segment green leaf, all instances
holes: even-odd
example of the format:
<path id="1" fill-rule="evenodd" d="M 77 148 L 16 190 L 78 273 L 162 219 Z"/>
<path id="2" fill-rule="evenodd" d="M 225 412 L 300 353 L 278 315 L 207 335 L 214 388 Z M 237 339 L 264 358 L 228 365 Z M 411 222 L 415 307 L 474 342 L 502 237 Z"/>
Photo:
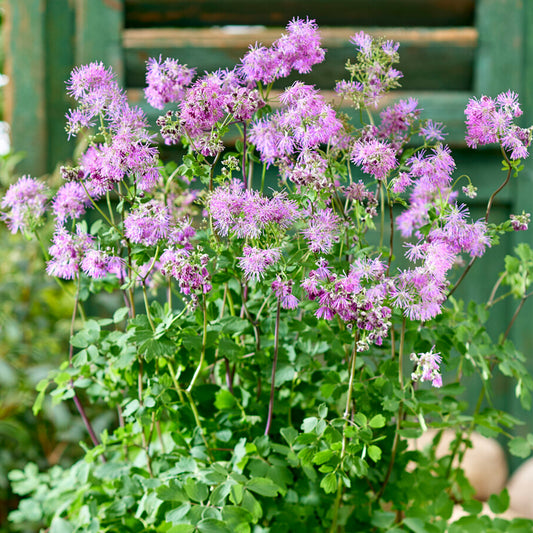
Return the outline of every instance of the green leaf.
<path id="1" fill-rule="evenodd" d="M 185 524 L 178 524 L 171 527 L 168 531 L 168 533 L 193 533 L 196 529 L 194 525 L 183 523 Z"/>
<path id="2" fill-rule="evenodd" d="M 50 526 L 49 533 L 72 533 L 74 527 L 70 523 L 63 519 L 56 516 L 52 521 Z"/>
<path id="3" fill-rule="evenodd" d="M 325 403 L 324 403 L 320 405 L 318 409 L 318 413 L 319 417 L 323 419 L 327 417 L 328 411 L 328 409 Z"/>
<path id="4" fill-rule="evenodd" d="M 288 428 L 281 428 L 280 432 L 282 436 L 287 442 L 290 446 L 292 446 L 296 440 L 298 436 L 298 431 L 295 429 L 291 427 L 286 427 Z"/>
<path id="5" fill-rule="evenodd" d="M 320 465 L 328 461 L 335 453 L 333 450 L 329 449 L 325 450 L 323 450 L 314 455 L 313 460 L 314 464 Z"/>
<path id="6" fill-rule="evenodd" d="M 516 437 L 512 439 L 508 443 L 510 453 L 515 456 L 522 458 L 527 458 L 530 454 L 531 450 L 531 446 L 528 441 L 524 438 L 520 437 Z"/>
<path id="7" fill-rule="evenodd" d="M 243 499 L 244 489 L 244 487 L 240 484 L 234 484 L 231 486 L 230 495 L 230 499 L 234 504 L 239 505 L 240 505 Z"/>
<path id="8" fill-rule="evenodd" d="M 304 419 L 301 428 L 305 433 L 309 433 L 313 431 L 316 427 L 319 420 L 315 417 L 309 417 Z"/>
<path id="9" fill-rule="evenodd" d="M 329 473 L 322 479 L 320 483 L 320 487 L 327 493 L 332 493 L 336 491 L 337 489 L 337 479 L 335 474 L 333 473 Z"/>
<path id="10" fill-rule="evenodd" d="M 119 323 L 126 319 L 129 313 L 129 311 L 127 307 L 122 307 L 118 309 L 114 312 L 113 318 L 113 322 L 115 323 Z"/>
<path id="11" fill-rule="evenodd" d="M 226 410 L 230 410 L 234 408 L 236 404 L 236 400 L 233 394 L 228 390 L 224 389 L 220 389 L 216 394 L 215 405 L 220 411 Z"/>
<path id="12" fill-rule="evenodd" d="M 250 479 L 246 485 L 247 489 L 266 497 L 276 497 L 280 489 L 271 479 L 262 477 L 256 477 L 251 479 Z"/>
<path id="13" fill-rule="evenodd" d="M 208 488 L 206 484 L 194 478 L 190 477 L 186 481 L 184 485 L 185 491 L 191 500 L 198 502 L 202 502 L 206 500 L 209 494 Z"/>
<path id="14" fill-rule="evenodd" d="M 191 503 L 187 501 L 181 505 L 174 509 L 166 513 L 165 518 L 167 522 L 175 523 L 179 523 L 187 514 L 191 508 Z"/>
<path id="15" fill-rule="evenodd" d="M 233 533 L 249 533 L 251 529 L 249 524 L 253 521 L 252 515 L 245 508 L 234 506 L 224 506 L 222 509 L 222 517 L 227 526 L 231 529 Z"/>
<path id="16" fill-rule="evenodd" d="M 387 529 L 393 524 L 396 517 L 396 513 L 391 512 L 378 511 L 372 514 L 371 524 L 376 527 L 383 529 Z"/>
<path id="17" fill-rule="evenodd" d="M 211 518 L 206 519 L 202 520 L 196 524 L 196 528 L 202 533 L 233 533 L 222 521 Z"/>
<path id="18" fill-rule="evenodd" d="M 510 501 L 509 494 L 505 487 L 500 494 L 493 494 L 490 496 L 488 501 L 490 509 L 496 514 L 500 514 L 505 512 L 508 509 Z"/>
<path id="19" fill-rule="evenodd" d="M 376 414 L 369 422 L 369 426 L 372 428 L 381 428 L 385 426 L 386 424 L 386 419 L 383 415 L 379 414 Z"/>
<path id="20" fill-rule="evenodd" d="M 404 520 L 404 525 L 405 525 L 411 530 L 415 533 L 428 533 L 428 532 L 424 526 L 424 522 L 420 519 L 418 518 L 406 517 Z"/>
<path id="21" fill-rule="evenodd" d="M 370 445 L 367 450 L 369 456 L 374 462 L 378 462 L 381 458 L 382 452 L 380 448 L 378 446 L 374 445 Z"/>

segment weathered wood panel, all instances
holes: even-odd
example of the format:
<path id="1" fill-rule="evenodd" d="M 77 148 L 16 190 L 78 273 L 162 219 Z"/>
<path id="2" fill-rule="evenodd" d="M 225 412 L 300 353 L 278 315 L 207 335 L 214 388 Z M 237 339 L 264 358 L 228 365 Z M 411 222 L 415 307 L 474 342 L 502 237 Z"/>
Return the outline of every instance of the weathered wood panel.
<path id="1" fill-rule="evenodd" d="M 7 48 L 6 71 L 10 81 L 6 91 L 6 119 L 10 123 L 12 143 L 16 151 L 26 151 L 26 156 L 18 168 L 20 172 L 38 175 L 44 173 L 47 167 L 46 116 L 45 61 L 44 42 L 45 20 L 45 0 L 11 0 L 7 5 L 6 28 Z"/>
<path id="2" fill-rule="evenodd" d="M 320 25 L 391 26 L 463 26 L 472 24 L 476 0 L 328 0 L 271 0 L 267 2 L 255 0 L 126 0 L 125 9 L 125 27 L 146 27 L 153 26 L 186 27 L 224 25 L 262 24 L 268 26 L 283 26 L 294 16 L 315 18 Z"/>
<path id="3" fill-rule="evenodd" d="M 124 12 L 123 11 L 124 5 L 123 0 L 76 0 L 76 34 L 75 47 L 76 53 L 75 58 L 76 64 L 84 64 L 94 61 L 102 61 L 107 65 L 111 65 L 122 83 L 124 77 L 124 67 L 121 37 L 122 33 Z"/>
<path id="4" fill-rule="evenodd" d="M 72 157 L 75 144 L 67 142 L 67 135 L 65 129 L 65 115 L 67 111 L 73 104 L 72 100 L 67 96 L 65 83 L 75 62 L 74 58 L 73 33 L 75 14 L 71 0 L 55 0 L 52 2 L 48 2 L 46 11 L 45 38 L 44 50 L 46 51 L 45 65 L 46 71 L 46 137 L 48 157 L 47 170 L 52 170 L 56 164 Z"/>

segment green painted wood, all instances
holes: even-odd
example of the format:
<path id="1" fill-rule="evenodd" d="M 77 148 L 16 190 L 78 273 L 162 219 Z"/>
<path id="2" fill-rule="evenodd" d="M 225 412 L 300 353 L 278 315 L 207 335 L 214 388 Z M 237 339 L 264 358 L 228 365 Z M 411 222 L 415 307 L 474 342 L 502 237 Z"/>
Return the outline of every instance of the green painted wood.
<path id="1" fill-rule="evenodd" d="M 101 61 L 105 64 L 111 66 L 117 75 L 121 84 L 124 78 L 124 67 L 122 49 L 121 35 L 123 24 L 123 0 L 75 0 L 76 26 L 76 36 L 75 43 L 76 49 L 75 58 L 76 64 L 84 64 L 94 61 Z"/>
<path id="2" fill-rule="evenodd" d="M 47 170 L 52 171 L 56 165 L 72 157 L 74 142 L 68 143 L 65 128 L 65 115 L 74 102 L 67 96 L 65 82 L 69 78 L 71 70 L 74 65 L 74 29 L 75 15 L 71 0 L 56 0 L 47 3 L 45 41 L 46 59 L 45 63 L 46 71 L 46 120 L 48 157 Z"/>
<path id="3" fill-rule="evenodd" d="M 125 17 L 126 27 L 196 27 L 201 26 L 250 24 L 254 25 L 283 26 L 294 16 L 315 18 L 320 25 L 387 26 L 451 26 L 472 25 L 475 0 L 371 0 L 272 0 L 266 2 L 258 0 L 125 0 Z"/>
<path id="4" fill-rule="evenodd" d="M 522 80 L 520 99 L 523 105 L 524 115 L 522 125 L 526 127 L 533 123 L 533 52 L 533 2 L 525 1 L 522 18 L 524 39 L 523 62 L 521 66 Z M 518 348 L 526 355 L 529 372 L 533 375 L 533 295 L 525 303 L 513 327 L 511 338 Z M 519 179 L 514 180 L 512 185 L 513 205 L 513 213 L 530 212 L 533 216 L 533 160 L 525 161 L 525 170 L 520 174 Z M 516 429 L 516 433 L 523 436 L 533 431 L 533 419 L 530 412 L 525 412 L 516 398 L 513 391 L 509 386 L 507 394 L 507 403 L 506 408 L 510 409 L 523 419 L 527 421 L 526 425 Z M 533 232 L 530 224 L 530 231 L 513 233 L 513 248 L 520 242 L 525 242 L 533 248 Z M 520 460 L 513 458 L 513 468 L 519 466 Z M 519 303 L 514 301 L 509 317 Z"/>
<path id="5" fill-rule="evenodd" d="M 11 133 L 14 150 L 26 152 L 26 158 L 18 165 L 18 171 L 36 176 L 43 174 L 47 168 L 46 113 L 45 72 L 44 52 L 45 0 L 9 0 L 6 6 L 8 10 L 6 18 L 7 55 L 6 70 L 10 80 L 6 90 L 6 117 L 11 126 Z"/>
<path id="6" fill-rule="evenodd" d="M 476 7 L 476 24 L 479 34 L 479 41 L 474 76 L 474 93 L 494 96 L 503 91 L 510 89 L 517 91 L 521 89 L 521 82 L 524 47 L 524 0 L 478 0 Z M 530 26 L 529 31 L 533 30 Z"/>

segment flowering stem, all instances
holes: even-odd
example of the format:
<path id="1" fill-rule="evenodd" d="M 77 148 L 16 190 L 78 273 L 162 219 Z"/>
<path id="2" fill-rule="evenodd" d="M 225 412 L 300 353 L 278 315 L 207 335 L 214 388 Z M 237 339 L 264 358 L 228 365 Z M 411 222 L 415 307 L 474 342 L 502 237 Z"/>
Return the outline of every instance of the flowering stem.
<path id="1" fill-rule="evenodd" d="M 497 190 L 493 192 L 488 202 L 485 217 L 485 222 L 487 222 L 489 217 L 493 202 L 497 194 L 507 185 L 509 181 L 511 176 L 512 168 L 509 160 L 503 148 L 501 148 L 502 153 L 505 159 L 509 166 L 509 169 L 506 178 Z M 470 261 L 466 268 L 459 279 L 452 288 L 448 294 L 448 297 L 452 295 L 463 280 L 475 262 L 477 258 L 475 255 Z"/>
<path id="2" fill-rule="evenodd" d="M 108 190 L 106 193 L 106 200 L 109 213 L 111 222 L 112 222 L 113 226 L 115 226 L 115 223 L 113 210 L 111 204 L 110 195 Z"/>
<path id="3" fill-rule="evenodd" d="M 205 295 L 202 295 L 203 326 L 202 344 L 200 360 L 197 367 L 192 379 L 189 385 L 186 390 L 186 394 L 189 395 L 201 371 L 204 361 L 205 357 L 207 334 L 207 319 L 206 306 Z"/>
<path id="4" fill-rule="evenodd" d="M 279 297 L 277 303 L 277 308 L 275 326 L 275 330 L 274 337 L 275 335 L 274 346 L 274 355 L 272 365 L 271 382 L 271 386 L 267 421 L 264 434 L 268 436 L 270 430 L 273 414 L 274 401 L 275 387 L 275 378 L 277 362 L 278 358 L 279 342 L 279 335 L 280 313 L 281 306 Z"/>
<path id="5" fill-rule="evenodd" d="M 353 386 L 356 368 L 358 335 L 356 334 L 354 341 L 354 345 L 349 363 L 350 369 L 349 383 L 345 409 L 343 417 L 345 420 L 343 431 L 343 435 L 341 452 L 339 465 L 341 465 L 345 456 L 347 440 L 346 435 L 346 429 L 349 423 L 349 418 L 352 402 Z M 332 522 L 329 532 L 334 533 L 337 529 L 337 522 L 340 505 L 342 499 L 343 487 L 343 483 L 341 477 L 339 476 L 338 481 L 337 492 L 334 504 Z"/>
<path id="6" fill-rule="evenodd" d="M 512 317 L 508 326 L 504 334 L 501 342 L 503 343 L 507 338 L 514 323 L 524 304 L 527 299 L 533 293 L 528 293 L 530 294 L 524 294 L 524 295 L 520 301 L 520 302 Z"/>
<path id="7" fill-rule="evenodd" d="M 206 448 L 206 451 L 212 461 L 214 461 L 214 458 L 210 449 L 203 430 L 200 419 L 198 411 L 191 393 L 188 389 L 185 392 L 185 393 L 189 401 L 190 406 L 194 416 L 196 424 Z"/>
<path id="8" fill-rule="evenodd" d="M 387 196 L 389 208 L 390 224 L 390 233 L 389 254 L 387 266 L 387 277 L 389 274 L 390 268 L 392 260 L 393 255 L 394 235 L 394 226 L 393 205 L 390 196 L 389 190 L 387 188 Z"/>
<path id="9" fill-rule="evenodd" d="M 98 438 L 79 398 L 75 389 L 72 377 L 70 380 L 70 386 L 73 392 L 73 400 L 83 422 L 94 446 L 98 446 L 100 443 Z M 80 276 L 78 275 L 74 306 L 73 307 L 73 311 L 70 328 L 70 338 L 72 339 L 74 332 L 74 326 L 78 308 L 80 289 Z M 73 345 L 69 341 L 69 367 L 72 368 L 73 350 Z M 103 454 L 101 457 L 103 462 L 107 462 Z"/>
<path id="10" fill-rule="evenodd" d="M 508 172 L 505 180 L 500 186 L 491 196 L 488 201 L 486 213 L 485 218 L 485 222 L 487 222 L 491 209 L 494 200 L 497 194 L 506 186 L 509 181 L 511 176 L 512 168 L 510 161 L 505 151 L 501 145 L 500 146 L 503 157 L 508 165 Z"/>
<path id="11" fill-rule="evenodd" d="M 488 309 L 493 306 L 496 302 L 495 301 L 495 296 L 499 287 L 507 275 L 507 273 L 505 270 L 500 276 L 494 286 L 491 292 L 489 299 L 486 304 L 484 308 Z M 497 301 L 500 299 L 496 300 Z"/>
<path id="12" fill-rule="evenodd" d="M 148 300 L 146 288 L 146 285 L 143 281 L 142 286 L 143 298 L 145 306 L 147 317 L 151 327 L 152 331 L 156 332 L 155 331 L 155 326 L 151 315 L 150 308 Z"/>
<path id="13" fill-rule="evenodd" d="M 391 455 L 384 481 L 376 497 L 377 501 L 382 496 L 389 481 L 394 464 L 399 442 L 399 433 L 403 416 L 403 402 L 400 400 L 396 422 L 396 427 L 391 451 Z M 399 351 L 399 358 L 398 362 L 399 366 L 399 373 L 398 373 L 400 389 L 403 391 L 404 386 L 403 375 L 403 360 L 404 344 L 406 325 L 406 319 L 404 316 L 402 323 Z"/>

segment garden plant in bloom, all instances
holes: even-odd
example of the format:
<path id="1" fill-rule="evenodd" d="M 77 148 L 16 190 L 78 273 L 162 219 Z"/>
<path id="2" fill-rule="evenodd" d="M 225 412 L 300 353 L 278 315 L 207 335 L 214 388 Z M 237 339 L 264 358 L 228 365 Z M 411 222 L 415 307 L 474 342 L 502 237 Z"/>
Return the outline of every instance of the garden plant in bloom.
<path id="1" fill-rule="evenodd" d="M 298 80 L 287 87 L 282 80 L 293 73 L 306 74 L 326 57 L 315 21 L 294 19 L 272 46 L 253 45 L 234 69 L 201 74 L 176 59 L 151 58 L 147 64 L 146 101 L 163 112 L 151 131 L 142 110 L 129 104 L 111 69 L 97 62 L 75 68 L 66 87 L 76 106 L 67 114 L 67 135 L 83 139 L 86 148 L 76 164 L 60 168 L 64 183 L 54 192 L 41 179 L 25 176 L 10 187 L 1 204 L 1 216 L 11 231 L 37 236 L 45 216 L 56 220 L 50 244 L 43 243 L 48 272 L 73 296 L 71 338 L 64 365 L 39 384 L 35 413 L 48 392 L 77 409 L 88 431 L 83 456 L 75 465 L 39 472 L 35 465 L 10 473 L 13 486 L 23 499 L 11 522 L 52 532 L 142 531 L 147 532 L 396 532 L 531 531 L 533 522 L 476 516 L 481 507 L 459 466 L 475 430 L 490 436 L 505 434 L 513 454 L 528 456 L 533 438 L 512 437 L 516 419 L 493 406 L 492 383 L 496 371 L 512 380 L 523 407 L 530 408 L 533 381 L 508 337 L 516 316 L 529 295 L 533 252 L 521 244 L 486 303 L 463 304 L 452 295 L 475 263 L 506 232 L 527 230 L 529 213 L 517 213 L 499 225 L 490 220 L 493 201 L 526 159 L 533 130 L 521 128 L 518 96 L 512 92 L 470 99 L 466 111 L 467 146 L 491 145 L 502 151 L 502 184 L 490 197 L 484 217 L 474 221 L 457 191 L 473 198 L 477 190 L 470 178 L 459 174 L 442 125 L 426 118 L 413 97 L 384 106 L 382 98 L 400 84 L 398 44 L 359 32 L 352 37 L 353 52 L 331 102 L 315 87 Z M 454 448 L 444 457 L 407 448 L 407 439 L 420 436 L 429 428 L 456 430 Z M 484 329 L 488 314 L 504 284 L 521 303 L 500 333 Z M 117 308 L 107 316 L 87 317 L 86 304 L 101 291 Z M 156 134 L 168 145 L 180 145 L 182 160 L 164 164 L 159 159 Z M 482 392 L 474 411 L 461 399 L 467 374 Z M 495 513 L 504 511 L 509 501 L 506 490 L 488 502 Z M 87 413 L 103 411 L 111 422 L 102 430 Z M 462 504 L 468 516 L 450 525 L 453 504 Z M 277 175 L 277 183 L 268 185 L 267 173 Z"/>

